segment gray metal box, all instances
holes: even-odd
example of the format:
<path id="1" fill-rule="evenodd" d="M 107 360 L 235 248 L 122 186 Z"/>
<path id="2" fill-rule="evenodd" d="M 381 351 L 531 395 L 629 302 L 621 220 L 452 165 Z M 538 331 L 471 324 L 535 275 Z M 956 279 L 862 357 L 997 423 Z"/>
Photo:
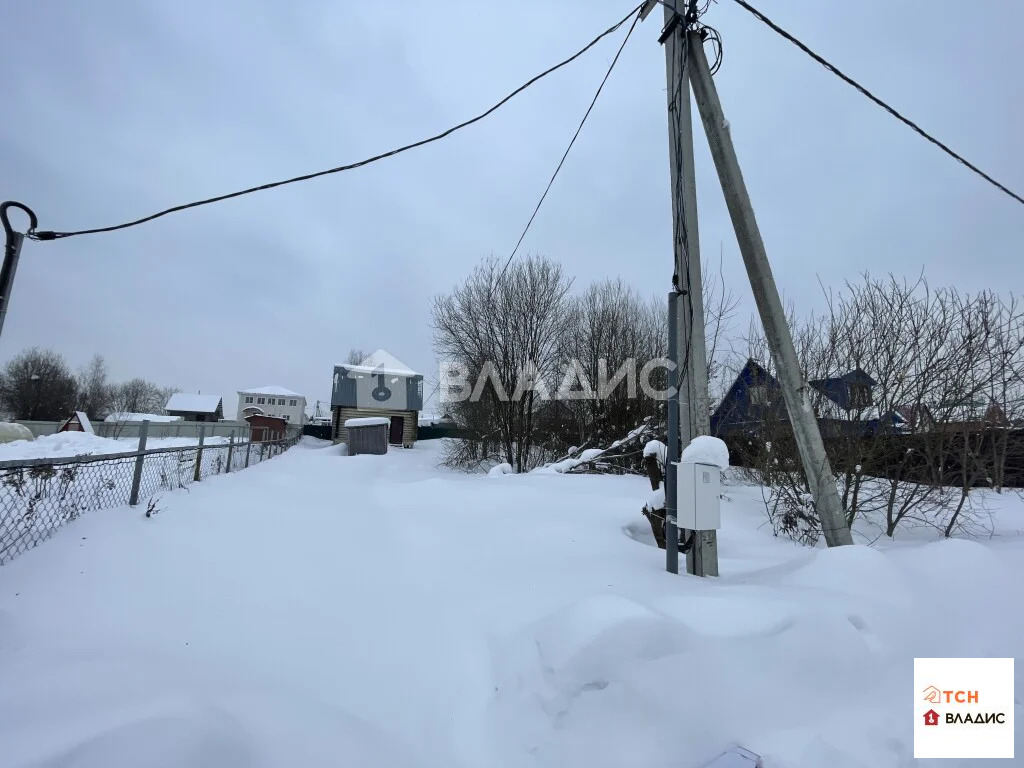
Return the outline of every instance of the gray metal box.
<path id="1" fill-rule="evenodd" d="M 721 526 L 721 471 L 718 466 L 698 463 L 676 463 L 677 512 L 677 527 L 690 530 L 718 530 Z"/>

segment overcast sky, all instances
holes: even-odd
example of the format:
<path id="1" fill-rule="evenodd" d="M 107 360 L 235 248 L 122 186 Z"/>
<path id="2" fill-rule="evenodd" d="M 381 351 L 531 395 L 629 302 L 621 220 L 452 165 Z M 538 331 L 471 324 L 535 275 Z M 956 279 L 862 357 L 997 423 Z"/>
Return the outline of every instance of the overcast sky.
<path id="1" fill-rule="evenodd" d="M 631 0 L 528 0 L 499 4 L 476 2 L 197 0 L 55 0 L 0 5 L 0 196 L 33 206 L 43 229 L 67 230 L 115 224 L 194 199 L 356 160 L 432 134 L 483 110 L 525 80 L 566 56 L 625 14 Z M 43 243 L 26 241 L 0 347 L 1 360 L 32 344 L 59 350 L 76 369 L 99 351 L 116 379 L 139 376 L 194 392 L 221 394 L 232 413 L 237 390 L 272 383 L 328 400 L 333 366 L 354 347 L 386 350 L 431 378 L 436 375 L 429 323 L 429 297 L 456 284 L 486 255 L 508 256 L 624 33 L 625 28 L 584 57 L 527 91 L 493 116 L 441 142 L 362 169 L 174 215 L 128 231 Z M 914 276 L 923 268 L 933 283 L 1020 291 L 1024 209 L 908 130 L 728 0 L 720 0 L 705 18 L 724 36 L 725 58 L 717 83 L 780 290 L 805 310 L 822 307 L 820 284 L 835 285 L 864 271 Z M 839 3 L 820 0 L 758 0 L 765 13 L 1013 189 L 1024 190 L 1024 70 L 1020 42 L 1024 3 L 1006 0 Z M 522 248 L 560 261 L 580 285 L 619 275 L 646 295 L 668 292 L 672 261 L 664 62 L 658 12 L 636 30 Z M 700 231 L 705 260 L 724 252 L 725 275 L 749 314 L 753 305 L 716 176 L 696 121 Z"/>

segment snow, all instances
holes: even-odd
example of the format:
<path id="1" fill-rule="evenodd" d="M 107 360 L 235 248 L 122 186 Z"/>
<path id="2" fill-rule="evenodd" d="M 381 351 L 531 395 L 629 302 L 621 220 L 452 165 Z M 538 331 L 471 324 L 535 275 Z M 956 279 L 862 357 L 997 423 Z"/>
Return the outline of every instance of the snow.
<path id="1" fill-rule="evenodd" d="M 899 768 L 912 765 L 913 657 L 1017 657 L 1024 652 L 1024 538 L 1016 534 L 1024 508 L 1018 496 L 990 494 L 998 529 L 993 539 L 944 541 L 913 535 L 872 548 L 806 549 L 770 535 L 757 487 L 729 484 L 719 533 L 720 579 L 668 575 L 637 502 L 650 492 L 646 477 L 533 473 L 493 478 L 439 469 L 443 441 L 422 441 L 413 449 L 339 461 L 340 447 L 308 440 L 269 462 L 164 494 L 154 518 L 128 507 L 87 513 L 0 571 L 0 732 L 4 765 L 76 768 L 338 766 L 392 768 L 699 768 L 736 743 L 754 751 L 775 768 Z M 920 765 L 956 768 L 970 761 L 920 761 Z"/>
<path id="2" fill-rule="evenodd" d="M 491 477 L 497 477 L 515 473 L 511 464 L 507 463 L 502 463 L 497 465 L 496 465 L 489 470 L 487 474 Z"/>
<path id="3" fill-rule="evenodd" d="M 101 437 L 93 433 L 69 431 L 37 437 L 33 440 L 19 440 L 0 445 L 0 461 L 14 461 L 24 459 L 67 457 L 87 454 L 98 455 L 124 453 L 138 450 L 138 437 L 116 439 Z M 147 449 L 198 445 L 198 437 L 168 437 L 147 439 Z M 208 445 L 228 443 L 228 437 L 205 437 L 204 444 Z"/>
<path id="4" fill-rule="evenodd" d="M 85 432 L 94 434 L 95 431 L 88 416 L 84 412 L 76 411 L 76 416 L 80 424 Z"/>
<path id="5" fill-rule="evenodd" d="M 183 417 L 157 414 L 136 413 L 126 412 L 110 413 L 104 420 L 106 422 L 140 422 L 146 420 L 153 422 L 166 422 L 181 421 Z"/>
<path id="6" fill-rule="evenodd" d="M 175 393 L 169 400 L 164 409 L 168 411 L 206 413 L 215 413 L 223 398 L 213 395 L 207 395 L 183 393 Z"/>
<path id="7" fill-rule="evenodd" d="M 407 378 L 418 375 L 410 368 L 383 349 L 379 349 L 362 360 L 357 365 L 349 364 L 339 365 L 351 373 L 376 374 L 394 375 Z"/>
<path id="8" fill-rule="evenodd" d="M 688 464 L 696 463 L 713 465 L 718 467 L 723 471 L 729 468 L 729 452 L 726 443 L 718 438 L 710 436 L 698 436 L 692 440 L 682 453 L 681 463 Z"/>
<path id="9" fill-rule="evenodd" d="M 285 397 L 302 398 L 304 396 L 279 386 L 266 386 L 237 391 L 241 395 L 267 395 Z"/>
<path id="10" fill-rule="evenodd" d="M 667 459 L 667 446 L 662 442 L 658 440 L 650 440 L 644 445 L 643 456 L 656 456 L 659 463 L 663 468 L 666 465 Z"/>
<path id="11" fill-rule="evenodd" d="M 386 417 L 360 417 L 348 419 L 343 423 L 345 428 L 369 426 L 373 426 L 390 425 L 390 419 Z"/>

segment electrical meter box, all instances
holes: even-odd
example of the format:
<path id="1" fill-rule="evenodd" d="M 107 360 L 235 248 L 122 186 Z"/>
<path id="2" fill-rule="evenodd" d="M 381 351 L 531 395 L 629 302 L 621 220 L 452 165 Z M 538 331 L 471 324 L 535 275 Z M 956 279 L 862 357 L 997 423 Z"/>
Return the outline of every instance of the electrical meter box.
<path id="1" fill-rule="evenodd" d="M 721 510 L 720 506 L 721 482 L 721 471 L 718 466 L 698 463 L 676 463 L 676 474 L 677 508 L 676 515 L 678 528 L 692 530 L 718 530 L 721 526 Z"/>

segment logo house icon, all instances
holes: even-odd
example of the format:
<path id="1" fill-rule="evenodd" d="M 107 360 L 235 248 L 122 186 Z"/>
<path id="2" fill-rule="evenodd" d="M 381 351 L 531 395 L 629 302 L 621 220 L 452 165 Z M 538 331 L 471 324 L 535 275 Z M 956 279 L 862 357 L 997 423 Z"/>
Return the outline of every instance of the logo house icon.
<path id="1" fill-rule="evenodd" d="M 923 690 L 923 696 L 924 700 L 932 704 L 937 704 L 941 703 L 941 690 L 934 686 L 929 686 Z"/>
<path id="2" fill-rule="evenodd" d="M 939 723 L 939 715 L 934 709 L 930 709 L 923 715 L 924 719 L 924 724 L 927 726 L 937 726 Z"/>

